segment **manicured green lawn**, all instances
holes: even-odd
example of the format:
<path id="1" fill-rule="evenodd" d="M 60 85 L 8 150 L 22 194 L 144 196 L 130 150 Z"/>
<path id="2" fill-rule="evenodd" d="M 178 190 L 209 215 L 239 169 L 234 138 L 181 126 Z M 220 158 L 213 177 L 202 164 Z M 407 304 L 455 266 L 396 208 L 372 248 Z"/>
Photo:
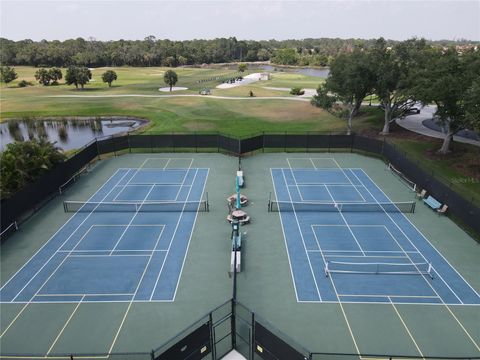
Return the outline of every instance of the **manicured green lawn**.
<path id="1" fill-rule="evenodd" d="M 16 84 L 23 79 L 34 82 L 35 67 L 15 67 L 19 77 L 8 87 L 2 86 L 0 96 L 1 106 L 0 119 L 30 117 L 57 116 L 81 116 L 126 115 L 149 119 L 151 124 L 142 130 L 147 133 L 195 131 L 216 131 L 239 136 L 265 131 L 345 131 L 347 122 L 305 102 L 289 100 L 249 99 L 250 90 L 258 97 L 284 96 L 293 97 L 286 92 L 267 89 L 263 87 L 284 87 L 316 88 L 324 79 L 299 74 L 272 72 L 272 79 L 230 89 L 216 89 L 215 86 L 222 82 L 216 78 L 233 77 L 237 71 L 221 69 L 176 68 L 179 78 L 177 85 L 189 88 L 173 94 L 198 94 L 199 89 L 210 87 L 213 95 L 245 98 L 245 100 L 229 99 L 215 99 L 211 97 L 157 97 L 165 94 L 157 90 L 164 86 L 163 75 L 166 68 L 114 68 L 119 78 L 111 89 L 101 81 L 101 75 L 107 68 L 93 70 L 93 81 L 82 91 L 63 84 L 56 86 L 45 87 L 38 85 L 26 88 L 15 88 Z M 460 145 L 458 154 L 443 158 L 427 155 L 440 145 L 439 140 L 422 137 L 405 136 L 405 132 L 394 131 L 387 141 L 392 141 L 412 158 L 421 162 L 422 167 L 432 170 L 448 183 L 454 182 L 454 188 L 466 197 L 480 201 L 480 174 L 473 169 L 479 156 L 478 147 Z M 354 131 L 375 137 L 381 129 L 383 121 L 383 113 L 375 107 L 364 106 L 360 116 L 354 120 Z M 113 97 L 71 98 L 49 97 L 56 95 L 132 95 L 144 95 L 153 97 Z"/>
<path id="2" fill-rule="evenodd" d="M 245 98 L 245 100 L 214 99 L 207 96 L 199 97 L 181 97 L 167 98 L 158 96 L 171 94 L 157 91 L 161 87 L 166 86 L 163 81 L 164 68 L 115 68 L 118 78 L 111 89 L 101 81 L 101 75 L 107 68 L 93 70 L 93 81 L 87 85 L 84 90 L 75 90 L 74 86 L 61 85 L 45 87 L 38 85 L 26 88 L 15 88 L 16 83 L 23 79 L 34 82 L 35 67 L 16 67 L 19 77 L 8 88 L 3 87 L 1 93 L 1 119 L 12 118 L 54 116 L 83 116 L 126 115 L 147 118 L 151 123 L 144 131 L 148 132 L 217 131 L 239 136 L 261 131 L 341 131 L 345 129 L 345 122 L 320 109 L 313 107 L 307 102 L 275 100 L 250 99 L 249 90 L 253 91 L 256 97 L 273 96 L 293 96 L 276 91 L 264 89 L 263 86 L 271 86 L 270 81 L 262 81 L 250 85 L 227 89 L 218 89 L 214 87 L 222 82 L 217 77 L 233 77 L 237 72 L 223 69 L 201 69 L 183 68 L 175 69 L 179 77 L 177 85 L 190 88 L 173 94 L 198 94 L 198 90 L 207 87 L 211 87 L 213 95 Z M 65 98 L 48 96 L 63 95 L 113 96 L 130 94 L 153 96 L 149 97 L 113 97 Z M 302 75 L 294 75 L 293 80 L 313 84 L 321 79 Z M 292 74 L 275 74 L 273 81 L 288 82 Z"/>

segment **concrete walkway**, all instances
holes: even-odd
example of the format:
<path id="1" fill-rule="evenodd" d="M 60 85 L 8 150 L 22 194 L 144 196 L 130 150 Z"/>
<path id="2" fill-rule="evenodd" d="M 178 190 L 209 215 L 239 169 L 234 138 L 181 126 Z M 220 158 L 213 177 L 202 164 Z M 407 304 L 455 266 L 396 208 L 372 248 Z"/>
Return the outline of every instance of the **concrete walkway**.
<path id="1" fill-rule="evenodd" d="M 316 95 L 316 89 L 310 89 L 306 88 L 301 90 L 305 91 L 304 92 L 304 94 L 298 96 L 304 98 L 308 97 L 309 99 L 315 95 Z M 277 91 L 285 91 L 290 92 L 291 88 L 277 87 L 262 87 L 265 89 Z"/>
<path id="2" fill-rule="evenodd" d="M 414 114 L 406 116 L 404 119 L 397 119 L 395 120 L 398 125 L 408 130 L 427 136 L 442 139 L 444 139 L 445 135 L 444 133 L 429 128 L 423 125 L 423 121 L 428 119 L 432 119 L 436 110 L 436 106 L 428 105 L 421 109 L 420 114 Z M 480 141 L 458 136 L 454 136 L 454 141 L 459 142 L 471 144 L 476 146 L 480 146 Z"/>
<path id="3" fill-rule="evenodd" d="M 155 98 L 162 98 L 185 97 L 199 97 L 209 99 L 239 100 L 286 100 L 297 101 L 310 102 L 310 98 L 300 97 L 273 96 L 271 97 L 238 97 L 220 96 L 210 95 L 188 94 L 157 95 L 131 94 L 119 94 L 115 95 L 52 95 L 44 96 L 42 97 L 55 98 L 119 98 L 132 97 Z"/>

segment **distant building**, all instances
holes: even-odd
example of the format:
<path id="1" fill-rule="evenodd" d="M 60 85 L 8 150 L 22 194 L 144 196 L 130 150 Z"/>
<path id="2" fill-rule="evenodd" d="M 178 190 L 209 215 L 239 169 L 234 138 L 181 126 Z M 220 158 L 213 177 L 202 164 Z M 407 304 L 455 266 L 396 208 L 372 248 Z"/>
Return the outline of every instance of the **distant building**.
<path id="1" fill-rule="evenodd" d="M 271 76 L 270 77 L 270 73 L 261 73 L 259 79 L 259 80 L 263 81 L 270 80 Z"/>

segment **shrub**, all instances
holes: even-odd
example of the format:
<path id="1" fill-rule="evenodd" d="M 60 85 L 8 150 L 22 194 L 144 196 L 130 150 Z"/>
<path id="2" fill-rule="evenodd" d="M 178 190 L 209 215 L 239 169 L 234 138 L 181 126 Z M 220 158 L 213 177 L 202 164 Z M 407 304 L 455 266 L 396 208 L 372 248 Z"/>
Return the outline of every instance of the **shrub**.
<path id="1" fill-rule="evenodd" d="M 304 95 L 305 91 L 298 87 L 295 87 L 290 90 L 290 94 L 295 95 Z"/>
<path id="2" fill-rule="evenodd" d="M 30 86 L 34 85 L 30 82 L 25 80 L 22 80 L 18 83 L 18 87 L 22 88 L 24 87 Z"/>

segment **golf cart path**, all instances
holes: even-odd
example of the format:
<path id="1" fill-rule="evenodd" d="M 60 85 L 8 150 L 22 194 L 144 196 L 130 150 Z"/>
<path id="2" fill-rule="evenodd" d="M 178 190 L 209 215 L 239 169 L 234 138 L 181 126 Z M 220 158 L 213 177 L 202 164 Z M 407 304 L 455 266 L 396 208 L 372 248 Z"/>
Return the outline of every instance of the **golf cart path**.
<path id="1" fill-rule="evenodd" d="M 422 124 L 424 120 L 432 119 L 436 110 L 436 106 L 427 105 L 420 110 L 422 111 L 418 114 L 407 115 L 403 120 L 398 118 L 395 120 L 398 125 L 404 128 L 413 132 L 427 136 L 442 139 L 446 138 L 443 132 L 434 130 L 427 127 Z M 471 144 L 476 146 L 480 146 L 480 141 L 459 136 L 454 135 L 454 141 L 459 142 Z"/>
<path id="2" fill-rule="evenodd" d="M 41 97 L 54 98 L 121 98 L 132 97 L 155 98 L 163 98 L 186 97 L 195 97 L 219 99 L 230 100 L 266 100 L 270 99 L 277 100 L 290 100 L 297 101 L 310 102 L 310 98 L 300 97 L 272 96 L 274 97 L 237 97 L 221 96 L 211 95 L 189 94 L 156 95 L 136 94 L 128 94 L 106 95 L 70 95 L 53 95 L 43 96 Z"/>

